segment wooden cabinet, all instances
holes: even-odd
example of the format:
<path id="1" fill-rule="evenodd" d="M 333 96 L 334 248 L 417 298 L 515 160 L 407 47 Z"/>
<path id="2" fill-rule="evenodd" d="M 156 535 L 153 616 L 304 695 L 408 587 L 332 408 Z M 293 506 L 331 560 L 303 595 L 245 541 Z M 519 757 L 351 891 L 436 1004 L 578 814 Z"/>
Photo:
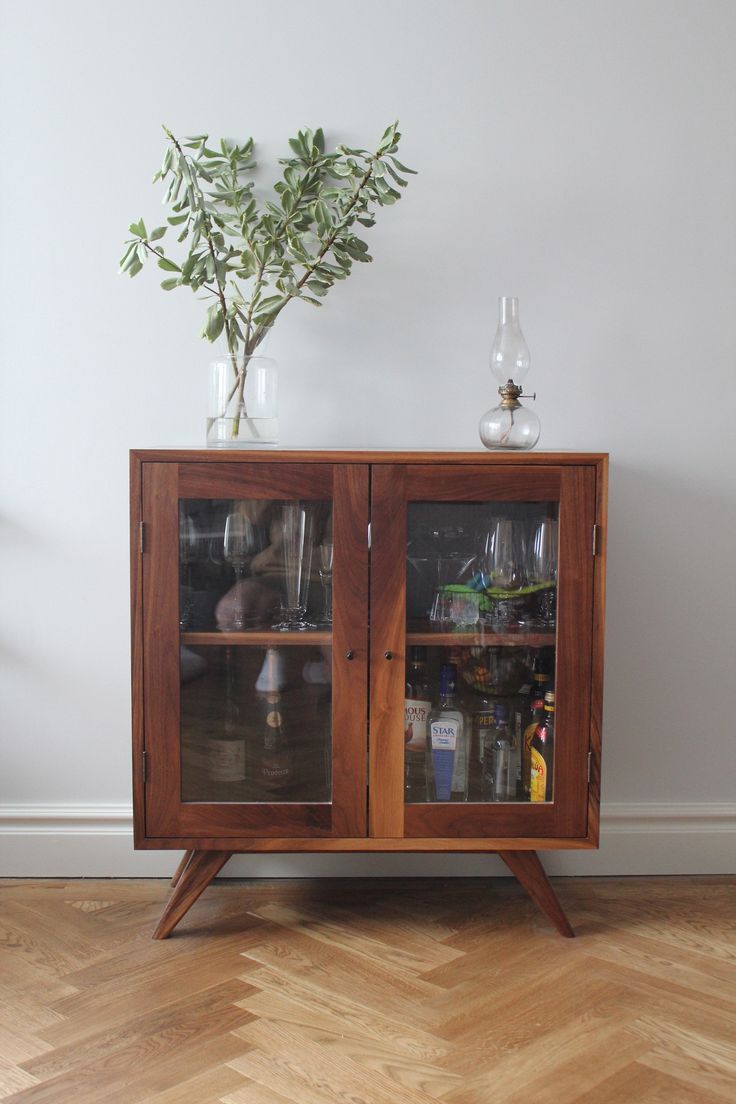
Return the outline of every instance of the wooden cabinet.
<path id="1" fill-rule="evenodd" d="M 476 851 L 498 853 L 563 934 L 573 934 L 538 861 L 537 850 L 598 846 L 598 825 L 607 457 L 600 454 L 239 451 L 142 451 L 131 453 L 134 776 L 135 847 L 186 850 L 156 936 L 165 938 L 233 852 L 271 851 Z M 535 687 L 554 691 L 554 733 L 533 761 L 549 773 L 547 794 L 530 801 L 530 752 Z M 407 662 L 418 682 L 419 716 L 406 724 Z"/>

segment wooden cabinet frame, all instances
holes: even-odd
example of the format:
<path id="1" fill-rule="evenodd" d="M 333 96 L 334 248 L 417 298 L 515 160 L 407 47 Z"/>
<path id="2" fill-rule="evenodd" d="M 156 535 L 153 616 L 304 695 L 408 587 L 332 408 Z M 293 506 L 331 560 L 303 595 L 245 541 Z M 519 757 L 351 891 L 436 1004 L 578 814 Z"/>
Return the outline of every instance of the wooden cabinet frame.
<path id="1" fill-rule="evenodd" d="M 562 934 L 573 934 L 535 855 L 538 850 L 597 847 L 598 841 L 601 740 L 607 467 L 606 454 L 546 453 L 473 453 L 157 450 L 131 452 L 131 528 L 134 830 L 136 848 L 185 849 L 172 894 L 155 936 L 165 938 L 233 853 L 273 851 L 497 852 Z M 178 498 L 276 497 L 331 498 L 334 504 L 333 747 L 333 802 L 328 805 L 251 805 L 183 804 L 178 797 Z M 560 728 L 573 735 L 558 751 L 555 802 L 549 805 L 403 804 L 403 692 L 406 646 L 405 613 L 406 505 L 411 501 L 487 501 L 559 501 L 560 513 L 558 671 Z"/>

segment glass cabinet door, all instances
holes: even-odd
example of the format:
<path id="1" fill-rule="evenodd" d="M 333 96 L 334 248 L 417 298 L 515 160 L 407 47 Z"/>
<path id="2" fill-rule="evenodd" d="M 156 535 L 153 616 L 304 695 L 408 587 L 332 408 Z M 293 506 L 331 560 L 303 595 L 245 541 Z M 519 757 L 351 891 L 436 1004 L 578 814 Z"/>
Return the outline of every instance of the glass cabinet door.
<path id="1" fill-rule="evenodd" d="M 152 755 L 146 793 L 148 835 L 196 835 L 199 830 L 218 835 L 364 834 L 365 828 L 365 787 L 359 766 L 365 759 L 367 571 L 367 471 L 361 467 L 230 462 L 145 466 L 143 478 L 147 544 L 144 557 L 144 614 L 148 694 L 146 729 L 157 736 L 146 741 Z"/>
<path id="2" fill-rule="evenodd" d="M 586 758 L 589 735 L 594 474 L 583 469 L 460 466 L 441 468 L 420 466 L 377 469 L 373 484 L 373 547 L 388 539 L 392 554 L 374 564 L 373 591 L 383 595 L 373 621 L 376 692 L 390 700 L 403 723 L 379 722 L 371 731 L 372 746 L 391 776 L 390 798 L 379 804 L 372 826 L 374 834 L 433 835 L 585 835 Z"/>

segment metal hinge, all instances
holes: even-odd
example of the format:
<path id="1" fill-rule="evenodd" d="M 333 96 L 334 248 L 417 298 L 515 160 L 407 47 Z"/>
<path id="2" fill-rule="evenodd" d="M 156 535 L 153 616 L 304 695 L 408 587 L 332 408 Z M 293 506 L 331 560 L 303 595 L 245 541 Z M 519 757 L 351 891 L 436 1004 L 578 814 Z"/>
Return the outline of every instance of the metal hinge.
<path id="1" fill-rule="evenodd" d="M 139 548 L 141 553 L 145 553 L 145 523 L 141 520 L 139 527 Z"/>
<path id="2" fill-rule="evenodd" d="M 589 785 L 591 782 L 592 770 L 593 752 L 589 750 L 587 757 L 587 781 Z"/>
<path id="3" fill-rule="evenodd" d="M 592 553 L 594 557 L 598 555 L 600 544 L 600 533 L 601 527 L 597 524 L 593 524 L 592 543 Z"/>
<path id="4" fill-rule="evenodd" d="M 146 783 L 148 779 L 147 757 L 147 753 L 144 749 L 142 752 L 142 778 L 144 783 Z"/>

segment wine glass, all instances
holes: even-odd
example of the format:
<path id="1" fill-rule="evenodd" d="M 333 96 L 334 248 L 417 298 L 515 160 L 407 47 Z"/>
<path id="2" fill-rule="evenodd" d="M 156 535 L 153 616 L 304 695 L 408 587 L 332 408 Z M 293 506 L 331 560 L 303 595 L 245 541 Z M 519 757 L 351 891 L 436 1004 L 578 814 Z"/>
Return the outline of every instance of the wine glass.
<path id="1" fill-rule="evenodd" d="M 229 513 L 225 522 L 223 545 L 225 560 L 233 567 L 237 581 L 246 578 L 248 572 L 248 567 L 253 556 L 260 549 L 259 528 L 247 515 L 242 508 Z"/>
<path id="2" fill-rule="evenodd" d="M 239 585 L 249 575 L 249 566 L 254 554 L 262 548 L 262 535 L 259 525 L 253 522 L 246 511 L 245 504 L 241 503 L 226 517 L 223 540 L 223 552 L 225 561 L 233 567 L 236 578 L 236 584 L 231 593 L 236 600 L 236 606 L 231 615 L 232 628 L 236 632 L 255 627 L 253 614 L 247 615 L 244 606 L 244 587 Z"/>
<path id="3" fill-rule="evenodd" d="M 538 617 L 542 628 L 554 628 L 556 621 L 556 589 L 558 534 L 557 520 L 547 517 L 538 521 L 532 530 L 527 563 L 527 571 L 530 584 L 540 588 L 538 600 Z"/>
<path id="4" fill-rule="evenodd" d="M 498 518 L 488 534 L 486 544 L 486 560 L 490 589 L 507 592 L 509 596 L 497 594 L 492 596 L 492 620 L 500 629 L 519 626 L 519 601 L 513 599 L 513 593 L 521 589 L 525 582 L 524 564 L 525 558 L 525 549 L 523 537 L 518 522 L 508 518 Z"/>
<path id="5" fill-rule="evenodd" d="M 319 576 L 322 583 L 324 594 L 323 623 L 331 628 L 333 622 L 332 607 L 332 584 L 334 545 L 330 542 L 324 542 L 319 546 L 320 558 Z"/>

